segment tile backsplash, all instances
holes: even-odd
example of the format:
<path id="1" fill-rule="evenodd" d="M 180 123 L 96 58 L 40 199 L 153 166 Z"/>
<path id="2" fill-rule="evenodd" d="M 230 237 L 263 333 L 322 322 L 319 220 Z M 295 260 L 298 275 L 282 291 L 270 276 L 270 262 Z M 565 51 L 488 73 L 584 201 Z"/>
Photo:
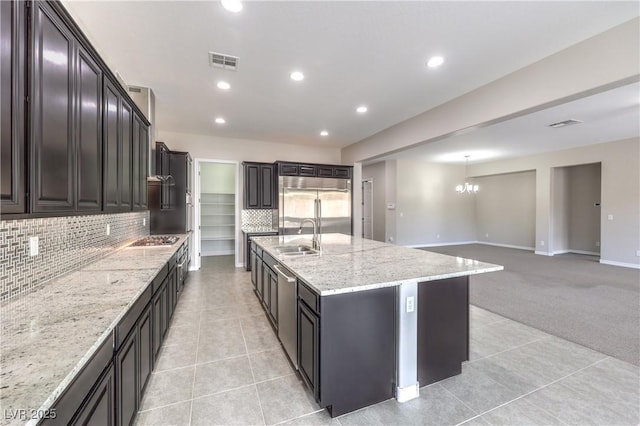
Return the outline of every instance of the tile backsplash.
<path id="1" fill-rule="evenodd" d="M 149 235 L 149 211 L 139 212 L 30 219 L 0 220 L 0 302 L 4 301 L 31 290 L 37 285 L 92 262 L 118 248 L 130 240 Z M 30 237 L 38 237 L 38 255 L 30 257 Z M 107 224 L 111 230 L 107 236 Z"/>
<path id="2" fill-rule="evenodd" d="M 265 209 L 246 209 L 241 211 L 242 229 L 263 228 L 273 228 L 277 229 L 278 225 L 278 221 L 277 210 Z"/>

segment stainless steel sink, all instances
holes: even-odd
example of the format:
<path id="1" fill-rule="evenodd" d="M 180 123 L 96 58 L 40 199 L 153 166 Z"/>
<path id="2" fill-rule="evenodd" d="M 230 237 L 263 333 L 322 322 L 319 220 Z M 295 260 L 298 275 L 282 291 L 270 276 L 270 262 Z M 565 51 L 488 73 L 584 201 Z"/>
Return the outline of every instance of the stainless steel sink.
<path id="1" fill-rule="evenodd" d="M 317 255 L 319 252 L 311 247 L 306 245 L 294 244 L 296 245 L 285 245 L 277 246 L 276 250 L 280 255 L 289 256 Z"/>

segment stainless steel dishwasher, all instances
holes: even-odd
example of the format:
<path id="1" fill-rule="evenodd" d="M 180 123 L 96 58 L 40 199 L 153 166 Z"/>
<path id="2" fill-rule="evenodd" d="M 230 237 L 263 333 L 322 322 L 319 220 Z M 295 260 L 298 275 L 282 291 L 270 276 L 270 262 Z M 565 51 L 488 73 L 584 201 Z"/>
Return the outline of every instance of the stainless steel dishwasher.
<path id="1" fill-rule="evenodd" d="M 278 274 L 278 336 L 282 343 L 289 358 L 296 369 L 298 369 L 297 354 L 297 288 L 295 276 L 280 264 L 273 265 Z"/>

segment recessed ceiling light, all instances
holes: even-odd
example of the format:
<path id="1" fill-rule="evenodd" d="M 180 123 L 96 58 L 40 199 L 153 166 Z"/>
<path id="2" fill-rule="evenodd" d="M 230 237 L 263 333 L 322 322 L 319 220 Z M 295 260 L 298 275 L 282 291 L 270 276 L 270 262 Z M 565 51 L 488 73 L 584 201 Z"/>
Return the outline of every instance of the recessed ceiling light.
<path id="1" fill-rule="evenodd" d="M 229 90 L 231 86 L 230 85 L 228 82 L 224 81 L 220 81 L 217 83 L 217 87 L 222 90 Z"/>
<path id="2" fill-rule="evenodd" d="M 367 112 L 368 110 L 368 108 L 366 106 L 362 105 L 363 106 L 358 106 L 356 109 L 357 112 L 362 114 Z"/>
<path id="3" fill-rule="evenodd" d="M 295 71 L 290 74 L 290 78 L 295 81 L 301 81 L 304 79 L 304 75 L 302 72 L 298 71 Z"/>
<path id="4" fill-rule="evenodd" d="M 225 124 L 226 122 L 226 120 L 225 119 L 221 117 L 217 117 L 215 120 L 215 123 L 220 124 Z"/>
<path id="5" fill-rule="evenodd" d="M 328 131 L 324 130 L 320 132 L 320 135 L 323 136 L 327 136 L 329 135 Z"/>
<path id="6" fill-rule="evenodd" d="M 236 13 L 240 12 L 243 8 L 243 6 L 240 0 L 221 0 L 221 3 L 223 7 L 227 10 L 231 12 Z"/>
<path id="7" fill-rule="evenodd" d="M 437 67 L 443 64 L 444 60 L 444 58 L 440 56 L 435 56 L 433 57 L 432 57 L 428 60 L 427 65 L 428 67 L 433 68 Z"/>

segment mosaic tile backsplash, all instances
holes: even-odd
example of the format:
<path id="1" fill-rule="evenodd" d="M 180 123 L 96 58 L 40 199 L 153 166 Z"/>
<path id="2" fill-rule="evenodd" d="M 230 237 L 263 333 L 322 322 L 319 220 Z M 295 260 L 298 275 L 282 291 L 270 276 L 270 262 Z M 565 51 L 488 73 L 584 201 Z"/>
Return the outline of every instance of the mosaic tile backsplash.
<path id="1" fill-rule="evenodd" d="M 31 290 L 39 284 L 92 262 L 136 238 L 149 235 L 149 211 L 138 212 L 81 216 L 12 220 L 0 220 L 0 303 Z M 38 236 L 39 254 L 35 256 L 30 256 L 29 238 Z M 110 235 L 106 235 L 107 223 L 110 227 Z"/>
<path id="2" fill-rule="evenodd" d="M 247 209 L 241 211 L 242 228 L 254 228 L 258 227 L 271 228 L 278 226 L 277 221 L 278 221 L 277 210 L 265 209 Z"/>

